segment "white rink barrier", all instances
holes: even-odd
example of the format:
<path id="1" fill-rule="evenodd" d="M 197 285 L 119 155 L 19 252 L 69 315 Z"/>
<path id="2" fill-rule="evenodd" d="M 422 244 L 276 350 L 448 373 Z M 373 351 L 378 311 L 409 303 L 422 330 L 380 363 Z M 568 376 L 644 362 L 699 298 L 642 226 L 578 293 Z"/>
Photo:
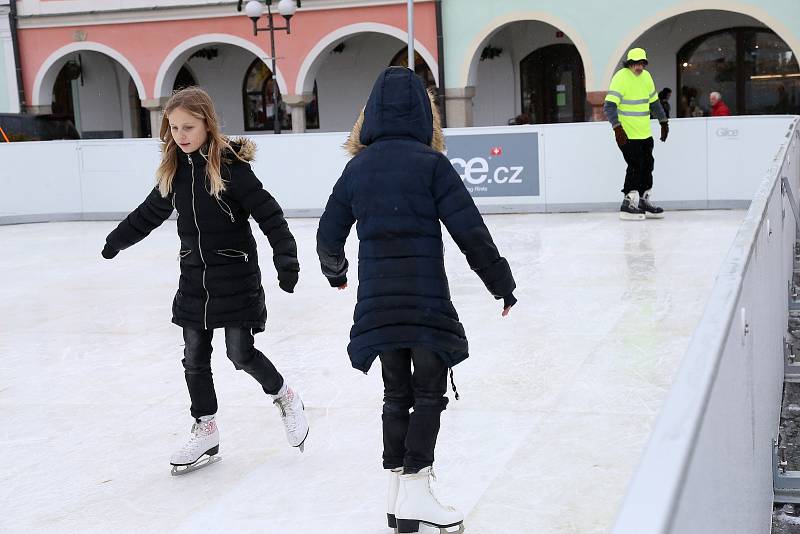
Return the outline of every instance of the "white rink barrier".
<path id="1" fill-rule="evenodd" d="M 483 212 L 546 212 L 618 209 L 626 166 L 607 123 L 575 123 L 555 125 L 446 129 L 448 153 Z M 138 205 L 152 188 L 159 158 L 158 141 L 151 139 L 124 139 L 9 143 L 0 145 L 0 223 L 76 220 L 119 219 Z M 668 209 L 747 207 L 793 119 L 789 116 L 748 116 L 742 117 L 678 119 L 670 121 L 670 137 L 666 143 L 658 142 L 658 124 L 652 120 L 655 143 L 654 199 Z M 315 216 L 321 213 L 332 187 L 348 160 L 341 147 L 348 134 L 342 133 L 252 135 L 259 149 L 253 169 L 290 216 Z"/>
<path id="2" fill-rule="evenodd" d="M 788 318 L 788 286 L 793 270 L 793 246 L 797 235 L 794 215 L 781 183 L 782 176 L 789 180 L 796 200 L 800 186 L 800 134 L 797 123 L 784 132 L 785 139 L 767 174 L 760 183 L 752 203 L 719 274 L 700 323 L 694 333 L 617 518 L 613 534 L 769 534 L 773 499 L 772 440 L 777 436 L 784 374 L 783 341 Z"/>

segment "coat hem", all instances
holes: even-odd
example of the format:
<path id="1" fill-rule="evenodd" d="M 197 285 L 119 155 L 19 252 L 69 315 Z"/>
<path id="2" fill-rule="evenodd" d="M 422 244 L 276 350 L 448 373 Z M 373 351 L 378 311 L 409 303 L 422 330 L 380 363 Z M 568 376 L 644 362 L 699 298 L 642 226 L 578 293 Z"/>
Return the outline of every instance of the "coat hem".
<path id="1" fill-rule="evenodd" d="M 236 328 L 251 329 L 253 334 L 257 334 L 265 331 L 265 322 L 251 321 L 220 321 L 208 323 L 208 330 L 229 327 Z M 206 329 L 202 323 L 172 317 L 172 323 L 180 327 L 191 328 L 201 330 Z"/>
<path id="2" fill-rule="evenodd" d="M 407 349 L 422 348 L 429 350 L 437 354 L 444 362 L 448 368 L 451 368 L 467 359 L 469 355 L 467 351 L 453 353 L 442 351 L 441 348 L 434 344 L 421 342 L 392 342 L 366 348 L 354 353 L 350 353 L 351 364 L 353 368 L 367 374 L 375 360 L 381 352 L 386 351 L 407 348 Z M 369 351 L 366 358 L 361 357 L 362 353 Z"/>

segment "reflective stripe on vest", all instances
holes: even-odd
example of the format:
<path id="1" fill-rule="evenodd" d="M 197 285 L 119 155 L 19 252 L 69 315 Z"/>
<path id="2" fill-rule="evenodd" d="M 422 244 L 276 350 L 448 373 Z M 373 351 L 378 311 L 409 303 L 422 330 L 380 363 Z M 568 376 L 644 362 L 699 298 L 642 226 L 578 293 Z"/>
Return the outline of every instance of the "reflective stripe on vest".
<path id="1" fill-rule="evenodd" d="M 611 85 L 605 99 L 616 104 L 619 120 L 629 138 L 634 139 L 646 139 L 652 136 L 650 122 L 650 103 L 657 101 L 657 94 L 650 74 L 645 70 L 638 77 L 627 67 L 617 72 L 612 80 Z"/>

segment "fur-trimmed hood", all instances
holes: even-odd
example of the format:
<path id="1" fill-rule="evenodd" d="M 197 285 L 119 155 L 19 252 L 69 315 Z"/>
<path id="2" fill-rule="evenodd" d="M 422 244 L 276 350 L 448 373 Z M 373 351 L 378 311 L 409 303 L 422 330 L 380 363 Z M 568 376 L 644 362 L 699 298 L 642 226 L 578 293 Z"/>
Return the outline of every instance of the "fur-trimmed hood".
<path id="1" fill-rule="evenodd" d="M 389 67 L 378 77 L 366 105 L 362 110 L 344 146 L 345 150 L 353 157 L 373 142 L 383 137 L 411 137 L 442 153 L 445 149 L 444 138 L 441 126 L 441 121 L 434 94 L 430 90 L 426 90 L 421 79 L 409 69 L 404 67 Z"/>
<path id="2" fill-rule="evenodd" d="M 249 138 L 242 136 L 238 136 L 233 138 L 229 138 L 228 141 L 231 147 L 236 153 L 240 159 L 249 162 L 254 160 L 257 148 L 254 142 Z"/>

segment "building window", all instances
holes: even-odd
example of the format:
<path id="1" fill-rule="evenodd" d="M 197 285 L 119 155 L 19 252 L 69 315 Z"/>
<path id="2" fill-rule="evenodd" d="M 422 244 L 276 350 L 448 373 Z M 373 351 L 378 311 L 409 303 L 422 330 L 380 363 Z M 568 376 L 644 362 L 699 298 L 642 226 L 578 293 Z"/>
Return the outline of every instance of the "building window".
<path id="1" fill-rule="evenodd" d="M 246 131 L 274 130 L 275 106 L 273 100 L 273 84 L 276 83 L 270 70 L 260 59 L 255 59 L 246 72 L 243 87 L 244 121 Z M 285 104 L 280 100 L 279 107 L 279 118 L 282 130 L 291 130 L 291 115 L 287 113 Z"/>
<path id="2" fill-rule="evenodd" d="M 52 101 L 51 106 L 52 115 L 59 119 L 67 120 L 75 124 L 74 96 L 73 95 L 73 80 L 77 79 L 79 75 L 77 68 L 78 63 L 70 59 L 59 72 L 54 84 Z"/>
<path id="3" fill-rule="evenodd" d="M 436 83 L 432 72 L 425 61 L 419 53 L 415 49 L 415 62 L 414 71 L 423 81 L 427 88 L 436 88 Z M 408 67 L 408 48 L 406 45 L 392 59 L 389 66 L 399 66 Z"/>
<path id="4" fill-rule="evenodd" d="M 318 101 L 318 92 L 317 83 L 315 79 L 313 90 L 313 99 L 305 106 L 306 124 L 306 129 L 320 129 Z"/>
<path id="5" fill-rule="evenodd" d="M 556 44 L 537 49 L 520 61 L 520 78 L 521 114 L 511 121 L 514 124 L 534 124 L 576 122 L 584 121 L 586 114 L 586 97 L 584 68 L 579 52 L 575 46 L 570 44 Z"/>
<path id="6" fill-rule="evenodd" d="M 197 85 L 196 79 L 188 68 L 184 64 L 180 69 L 176 77 L 175 81 L 173 85 L 173 92 L 189 87 L 192 87 Z"/>
<path id="7" fill-rule="evenodd" d="M 733 114 L 800 114 L 800 70 L 796 57 L 787 44 L 769 29 L 742 27 L 728 29 L 703 35 L 687 43 L 678 53 L 678 117 L 687 117 L 708 115 L 708 94 L 713 91 L 718 91 Z"/>

